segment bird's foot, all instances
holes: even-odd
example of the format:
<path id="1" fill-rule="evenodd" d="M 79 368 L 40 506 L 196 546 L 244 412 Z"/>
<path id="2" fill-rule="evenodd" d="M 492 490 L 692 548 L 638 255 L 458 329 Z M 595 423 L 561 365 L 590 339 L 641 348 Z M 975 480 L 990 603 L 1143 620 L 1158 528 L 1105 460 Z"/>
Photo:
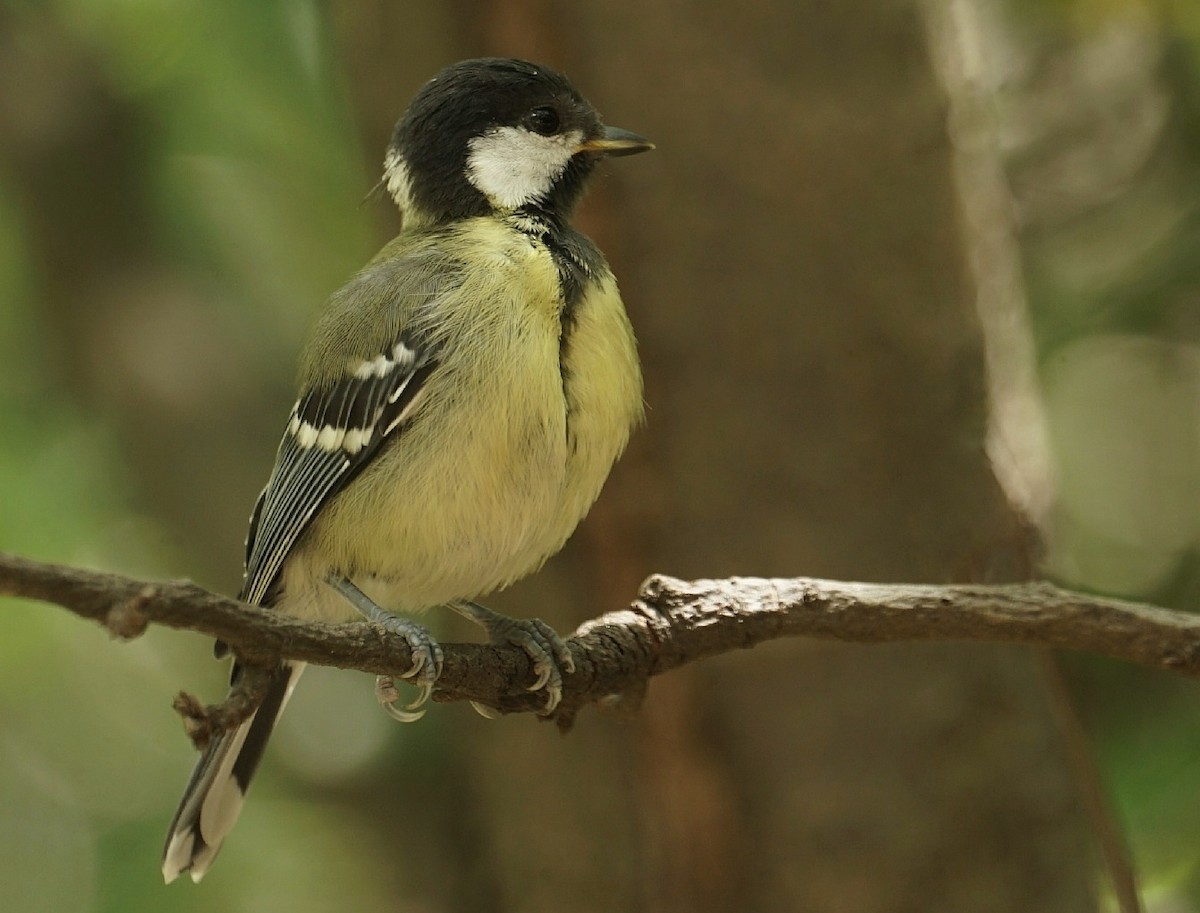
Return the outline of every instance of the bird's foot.
<path id="1" fill-rule="evenodd" d="M 391 717 L 402 722 L 414 722 L 423 716 L 435 683 L 442 673 L 444 660 L 442 648 L 424 627 L 413 621 L 393 614 L 381 608 L 345 577 L 331 575 L 326 582 L 340 593 L 367 619 L 379 624 L 391 633 L 404 638 L 412 653 L 412 667 L 398 677 L 419 688 L 418 696 L 411 702 L 402 706 L 394 676 L 377 676 L 375 689 L 377 698 Z"/>
<path id="2" fill-rule="evenodd" d="M 485 628 L 493 645 L 510 644 L 520 647 L 531 658 L 537 678 L 528 691 L 545 691 L 546 702 L 541 712 L 544 716 L 552 713 L 561 701 L 564 674 L 576 671 L 573 657 L 566 643 L 550 625 L 540 619 L 516 619 L 495 612 L 474 602 L 463 601 L 451 604 L 451 608 Z M 473 703 L 476 710 L 486 717 L 494 718 L 496 712 Z"/>
<path id="3" fill-rule="evenodd" d="M 398 677 L 419 688 L 417 696 L 408 704 L 401 704 L 394 676 L 386 675 L 377 676 L 375 688 L 376 697 L 389 716 L 400 722 L 415 722 L 423 717 L 435 683 L 441 674 L 444 660 L 442 648 L 424 627 L 408 619 L 387 613 L 380 609 L 378 614 L 367 616 L 372 620 L 382 625 L 386 630 L 405 639 L 412 653 L 413 663 L 410 669 Z"/>

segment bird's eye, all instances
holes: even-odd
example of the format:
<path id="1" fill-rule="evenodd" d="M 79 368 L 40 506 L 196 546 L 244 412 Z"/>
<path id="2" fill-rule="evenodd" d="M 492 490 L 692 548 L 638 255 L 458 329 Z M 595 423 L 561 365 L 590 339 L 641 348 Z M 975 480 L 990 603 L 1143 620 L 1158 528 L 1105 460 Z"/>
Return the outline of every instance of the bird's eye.
<path id="1" fill-rule="evenodd" d="M 558 112 L 552 107 L 543 106 L 535 108 L 526 116 L 525 125 L 534 132 L 544 136 L 549 136 L 557 132 L 560 126 L 560 120 Z"/>

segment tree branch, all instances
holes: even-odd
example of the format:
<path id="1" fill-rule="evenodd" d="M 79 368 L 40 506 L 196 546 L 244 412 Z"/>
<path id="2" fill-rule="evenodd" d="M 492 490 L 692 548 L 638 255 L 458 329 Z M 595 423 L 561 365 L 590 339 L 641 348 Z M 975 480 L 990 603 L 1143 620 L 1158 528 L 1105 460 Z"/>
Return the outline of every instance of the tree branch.
<path id="1" fill-rule="evenodd" d="M 848 583 L 807 578 L 781 579 L 736 578 L 687 582 L 655 575 L 645 582 L 632 606 L 582 624 L 569 641 L 577 671 L 564 679 L 563 701 L 552 716 L 562 729 L 569 728 L 581 706 L 598 701 L 612 707 L 636 707 L 651 677 L 704 658 L 784 637 L 804 637 L 866 643 L 906 641 L 971 641 L 1020 644 L 1083 651 L 1200 678 L 1200 616 L 1067 591 L 1045 583 L 1002 585 L 915 585 Z M 194 698 L 181 694 L 176 703 L 196 741 L 247 716 L 261 698 L 269 671 L 286 658 L 372 673 L 397 675 L 411 667 L 411 655 L 405 641 L 370 623 L 311 624 L 214 594 L 186 581 L 157 582 L 29 560 L 0 552 L 0 594 L 52 602 L 103 625 L 123 640 L 139 636 L 150 623 L 200 632 L 227 642 L 242 663 L 254 670 L 224 704 L 202 709 Z M 436 701 L 474 700 L 506 713 L 539 709 L 540 700 L 526 691 L 534 676 L 529 659 L 520 648 L 445 643 L 445 668 L 433 695 Z"/>

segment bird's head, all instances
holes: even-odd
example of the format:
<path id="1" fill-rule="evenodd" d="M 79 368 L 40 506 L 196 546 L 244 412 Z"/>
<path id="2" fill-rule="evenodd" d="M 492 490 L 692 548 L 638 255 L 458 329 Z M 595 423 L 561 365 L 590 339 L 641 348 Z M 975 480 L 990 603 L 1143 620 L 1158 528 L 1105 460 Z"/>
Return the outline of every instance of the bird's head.
<path id="1" fill-rule="evenodd" d="M 384 184 L 409 223 L 434 224 L 487 214 L 524 212 L 553 217 L 568 218 L 598 160 L 605 155 L 631 155 L 654 147 L 637 134 L 603 125 L 597 112 L 562 74 L 542 66 L 514 59 L 486 58 L 462 61 L 441 71 L 420 90 L 395 128 L 385 159 Z"/>

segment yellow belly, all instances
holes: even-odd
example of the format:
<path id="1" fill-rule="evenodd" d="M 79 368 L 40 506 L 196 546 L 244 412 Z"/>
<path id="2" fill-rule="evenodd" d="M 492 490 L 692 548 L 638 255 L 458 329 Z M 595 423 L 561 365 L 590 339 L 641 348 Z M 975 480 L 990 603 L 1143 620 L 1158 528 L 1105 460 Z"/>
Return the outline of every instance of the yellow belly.
<path id="1" fill-rule="evenodd" d="M 534 571 L 565 542 L 590 507 L 642 413 L 641 382 L 632 332 L 611 275 L 593 285 L 577 304 L 571 334 L 560 365 L 560 308 L 554 264 L 544 250 L 523 242 L 504 250 L 495 267 L 462 291 L 474 305 L 461 325 L 448 326 L 443 358 L 427 383 L 427 392 L 410 421 L 353 483 L 322 510 L 284 565 L 282 609 L 305 617 L 346 618 L 354 613 L 321 582 L 330 571 L 346 574 L 383 607 L 405 612 L 484 595 Z M 504 290 L 525 289 L 521 297 Z"/>

